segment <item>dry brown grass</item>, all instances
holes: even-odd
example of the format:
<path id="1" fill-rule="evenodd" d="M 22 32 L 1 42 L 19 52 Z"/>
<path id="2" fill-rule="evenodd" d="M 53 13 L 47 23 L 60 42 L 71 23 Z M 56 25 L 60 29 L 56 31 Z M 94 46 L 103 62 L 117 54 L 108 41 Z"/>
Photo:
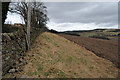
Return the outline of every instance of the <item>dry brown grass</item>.
<path id="1" fill-rule="evenodd" d="M 46 32 L 44 33 L 38 37 L 37 38 L 34 44 L 32 49 L 28 52 L 25 54 L 27 54 L 26 59 L 28 62 L 29 63 L 25 65 L 23 71 L 17 74 L 21 75 L 25 75 L 36 78 L 73 78 L 101 78 L 99 77 L 106 78 L 114 78 L 118 76 L 118 70 L 116 67 L 115 68 L 113 63 L 105 59 L 101 58 L 97 56 L 93 53 L 78 45 L 62 37 L 55 34 L 50 33 Z M 33 57 L 29 57 L 30 54 L 34 54 L 34 56 Z"/>

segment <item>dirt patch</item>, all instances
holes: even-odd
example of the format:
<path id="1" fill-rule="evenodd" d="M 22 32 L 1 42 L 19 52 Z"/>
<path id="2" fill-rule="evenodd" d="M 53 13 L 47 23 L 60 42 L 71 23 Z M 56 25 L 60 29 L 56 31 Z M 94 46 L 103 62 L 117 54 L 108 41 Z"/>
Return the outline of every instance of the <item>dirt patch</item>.
<path id="1" fill-rule="evenodd" d="M 105 40 L 90 38 L 78 36 L 67 35 L 63 34 L 58 34 L 61 36 L 65 37 L 65 38 L 78 44 L 81 46 L 82 46 L 96 54 L 97 56 L 110 60 L 112 62 L 118 67 L 120 67 L 120 66 L 118 66 L 118 61 L 119 63 L 118 56 L 118 42 L 116 41 L 109 40 Z"/>

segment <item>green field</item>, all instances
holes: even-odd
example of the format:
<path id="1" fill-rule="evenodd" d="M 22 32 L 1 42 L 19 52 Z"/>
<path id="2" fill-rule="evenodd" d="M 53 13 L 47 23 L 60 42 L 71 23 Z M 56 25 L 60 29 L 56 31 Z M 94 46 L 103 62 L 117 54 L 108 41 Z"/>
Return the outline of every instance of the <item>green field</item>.
<path id="1" fill-rule="evenodd" d="M 115 39 L 119 36 L 117 35 L 120 34 L 120 32 L 119 34 L 120 30 L 118 29 L 94 29 L 96 30 L 92 30 L 80 31 L 71 31 L 63 32 L 63 33 L 71 35 L 80 36 L 82 36 L 92 38 L 96 38 L 110 40 L 117 40 Z"/>

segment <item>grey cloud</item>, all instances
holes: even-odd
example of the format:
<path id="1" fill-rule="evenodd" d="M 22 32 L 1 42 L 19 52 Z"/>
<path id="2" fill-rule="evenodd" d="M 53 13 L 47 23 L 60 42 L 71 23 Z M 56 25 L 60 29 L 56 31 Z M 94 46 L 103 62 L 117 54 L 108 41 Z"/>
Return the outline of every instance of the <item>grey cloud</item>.
<path id="1" fill-rule="evenodd" d="M 73 23 L 94 23 L 100 25 L 98 24 L 106 23 L 106 27 L 107 26 L 117 25 L 118 15 L 118 3 L 116 2 L 49 2 L 44 4 L 47 6 L 48 10 L 48 15 L 50 19 L 51 20 L 57 23 L 68 23 L 66 22 Z"/>

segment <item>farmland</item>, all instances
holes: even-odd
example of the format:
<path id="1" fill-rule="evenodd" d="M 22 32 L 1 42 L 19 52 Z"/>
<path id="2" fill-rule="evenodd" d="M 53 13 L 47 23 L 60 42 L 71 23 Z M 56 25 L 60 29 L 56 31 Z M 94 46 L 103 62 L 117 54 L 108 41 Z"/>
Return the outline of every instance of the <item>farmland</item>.
<path id="1" fill-rule="evenodd" d="M 111 29 L 95 29 L 97 30 L 85 31 L 70 31 L 59 34 L 60 35 L 71 41 L 76 43 L 95 53 L 97 56 L 110 60 L 112 62 L 118 67 L 118 61 L 119 63 L 118 56 L 118 38 L 119 30 Z"/>
<path id="2" fill-rule="evenodd" d="M 91 38 L 95 38 L 109 40 L 117 40 L 118 39 L 118 35 L 120 31 L 119 29 L 96 29 L 94 30 L 85 30 L 81 31 L 83 30 L 79 31 L 66 31 L 61 33 L 64 34 L 65 34 L 77 36 L 81 36 Z"/>

